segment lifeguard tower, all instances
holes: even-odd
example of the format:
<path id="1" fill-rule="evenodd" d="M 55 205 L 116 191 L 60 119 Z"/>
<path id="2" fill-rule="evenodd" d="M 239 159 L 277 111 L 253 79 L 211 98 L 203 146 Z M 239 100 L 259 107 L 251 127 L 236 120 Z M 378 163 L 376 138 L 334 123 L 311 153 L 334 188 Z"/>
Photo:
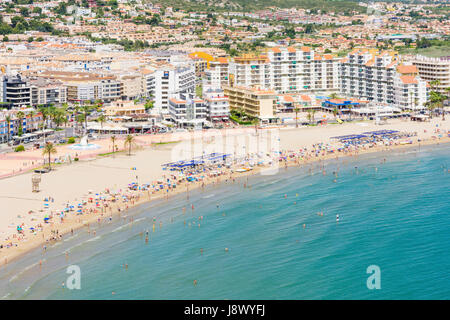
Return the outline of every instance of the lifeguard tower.
<path id="1" fill-rule="evenodd" d="M 33 174 L 32 177 L 32 192 L 39 192 L 39 185 L 41 181 L 41 174 Z"/>

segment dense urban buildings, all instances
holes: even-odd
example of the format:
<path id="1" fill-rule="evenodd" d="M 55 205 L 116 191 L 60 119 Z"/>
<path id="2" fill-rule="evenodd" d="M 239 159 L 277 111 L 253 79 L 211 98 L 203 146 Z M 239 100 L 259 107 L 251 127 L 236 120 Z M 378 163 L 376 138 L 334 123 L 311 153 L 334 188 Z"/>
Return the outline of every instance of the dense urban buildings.
<path id="1" fill-rule="evenodd" d="M 69 108 L 97 104 L 106 117 L 129 116 L 185 127 L 193 119 L 205 126 L 220 126 L 234 118 L 238 109 L 261 122 L 283 122 L 284 115 L 311 110 L 332 112 L 329 101 L 338 99 L 364 101 L 364 107 L 380 107 L 393 116 L 413 110 L 424 113 L 446 104 L 449 84 L 449 59 L 442 55 L 433 58 L 419 53 L 431 46 L 443 51 L 448 42 L 449 30 L 439 5 L 416 5 L 376 3 L 355 5 L 351 15 L 304 8 L 262 8 L 251 13 L 244 11 L 192 12 L 179 7 L 140 1 L 97 2 L 93 0 L 86 3 L 74 1 L 33 1 L 27 9 L 25 5 L 0 5 L 4 37 L 0 43 L 0 101 L 4 109 L 14 110 L 40 106 Z M 235 100 L 238 92 L 245 92 L 246 101 Z M 434 101 L 430 101 L 431 91 L 438 91 L 442 96 L 433 96 Z M 351 112 L 359 116 L 360 103 Z M 268 96 L 276 108 L 269 108 Z M 196 99 L 203 103 L 189 104 Z"/>

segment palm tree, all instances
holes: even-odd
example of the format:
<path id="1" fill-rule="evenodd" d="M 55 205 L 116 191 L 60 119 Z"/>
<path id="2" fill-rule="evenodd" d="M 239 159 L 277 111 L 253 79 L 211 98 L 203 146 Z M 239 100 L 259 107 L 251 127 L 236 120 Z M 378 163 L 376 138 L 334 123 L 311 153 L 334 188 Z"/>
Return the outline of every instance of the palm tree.
<path id="1" fill-rule="evenodd" d="M 314 123 L 314 116 L 316 112 L 316 110 L 312 109 L 308 110 L 308 112 L 307 117 L 310 123 L 311 125 L 313 121 Z"/>
<path id="2" fill-rule="evenodd" d="M 430 100 L 426 102 L 425 105 L 429 111 L 430 120 L 431 119 L 432 119 L 433 112 L 435 107 L 436 107 L 435 103 L 431 102 L 433 101 L 430 101 Z"/>
<path id="3" fill-rule="evenodd" d="M 57 111 L 56 106 L 55 108 L 52 104 L 51 106 L 47 107 L 47 117 L 50 121 L 50 128 L 52 128 L 53 127 L 52 122 L 54 122 L 58 114 Z"/>
<path id="4" fill-rule="evenodd" d="M 77 116 L 76 114 L 76 120 L 75 118 L 77 125 L 78 123 L 80 124 L 84 122 L 84 115 L 82 114 L 78 114 Z"/>
<path id="5" fill-rule="evenodd" d="M 112 153 L 113 151 L 113 156 L 114 158 L 115 148 L 116 136 L 114 135 L 112 135 L 111 138 L 110 138 L 113 146 L 112 150 L 113 149 Z"/>
<path id="6" fill-rule="evenodd" d="M 335 107 L 332 112 L 333 112 L 333 114 L 336 121 L 337 118 L 338 111 L 337 107 Z"/>
<path id="7" fill-rule="evenodd" d="M 448 87 L 445 89 L 446 95 L 443 95 L 443 103 L 444 101 L 449 99 L 450 87 Z M 445 121 L 445 108 L 443 104 L 442 105 L 442 112 L 443 110 L 442 120 Z"/>
<path id="8" fill-rule="evenodd" d="M 294 108 L 295 114 L 295 118 L 296 128 L 298 128 L 298 113 L 300 110 L 297 106 Z"/>
<path id="9" fill-rule="evenodd" d="M 329 98 L 332 99 L 339 99 L 339 97 L 336 93 L 332 93 L 332 95 L 331 93 Z"/>
<path id="10" fill-rule="evenodd" d="M 103 125 L 106 121 L 106 119 L 105 115 L 101 114 L 97 119 L 97 120 L 101 125 L 101 129 L 103 129 Z"/>
<path id="11" fill-rule="evenodd" d="M 135 138 L 135 137 L 131 135 L 127 135 L 127 136 L 124 142 L 124 147 L 125 149 L 128 145 L 128 154 L 130 157 L 131 153 L 131 149 L 136 145 Z"/>
<path id="12" fill-rule="evenodd" d="M 7 142 L 9 142 L 10 138 L 10 130 L 11 118 L 8 114 L 5 118 L 7 125 Z"/>
<path id="13" fill-rule="evenodd" d="M 46 128 L 46 123 L 49 115 L 48 110 L 47 108 L 42 105 L 39 105 L 38 108 L 39 111 L 42 115 L 43 122 L 42 127 L 43 132 Z M 46 137 L 44 132 L 44 134 L 44 145 L 45 143 L 45 139 Z"/>
<path id="14" fill-rule="evenodd" d="M 30 124 L 34 122 L 34 119 L 33 118 L 35 114 L 35 111 L 33 110 L 31 110 L 28 114 L 30 118 Z M 34 128 L 34 123 L 33 125 L 33 130 Z M 27 126 L 28 128 L 28 124 L 27 122 Z"/>
<path id="15" fill-rule="evenodd" d="M 57 129 L 63 122 L 64 124 L 64 120 L 66 117 L 66 111 L 62 108 L 58 108 L 54 110 L 53 111 L 53 120 L 56 125 Z"/>
<path id="16" fill-rule="evenodd" d="M 349 111 L 349 121 L 353 120 L 352 119 L 351 116 L 352 106 L 350 103 L 347 107 Z"/>
<path id="17" fill-rule="evenodd" d="M 82 106 L 82 110 L 84 113 L 85 130 L 86 134 L 87 132 L 87 117 L 90 113 L 92 109 L 92 106 L 88 105 L 84 105 L 86 106 Z"/>
<path id="18" fill-rule="evenodd" d="M 73 112 L 72 115 L 75 122 L 75 131 L 78 131 L 78 125 L 77 116 L 79 112 L 80 108 L 79 104 L 77 103 L 76 103 L 73 108 Z"/>
<path id="19" fill-rule="evenodd" d="M 23 119 L 25 116 L 24 112 L 20 111 L 16 113 L 18 114 L 16 115 L 19 121 L 19 125 L 18 134 L 20 136 L 22 136 L 23 132 Z"/>
<path id="20" fill-rule="evenodd" d="M 43 151 L 43 156 L 49 155 L 48 156 L 48 160 L 49 168 L 51 171 L 51 155 L 57 153 L 57 151 L 53 144 L 49 142 L 45 144 Z"/>

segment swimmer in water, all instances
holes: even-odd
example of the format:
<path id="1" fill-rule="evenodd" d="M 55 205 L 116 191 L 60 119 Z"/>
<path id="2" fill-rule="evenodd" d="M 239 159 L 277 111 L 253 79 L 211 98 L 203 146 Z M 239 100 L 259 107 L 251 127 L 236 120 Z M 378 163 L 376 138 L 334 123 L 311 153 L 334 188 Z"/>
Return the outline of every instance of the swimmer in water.
<path id="1" fill-rule="evenodd" d="M 337 214 L 336 217 L 336 221 L 339 222 L 339 214 Z"/>

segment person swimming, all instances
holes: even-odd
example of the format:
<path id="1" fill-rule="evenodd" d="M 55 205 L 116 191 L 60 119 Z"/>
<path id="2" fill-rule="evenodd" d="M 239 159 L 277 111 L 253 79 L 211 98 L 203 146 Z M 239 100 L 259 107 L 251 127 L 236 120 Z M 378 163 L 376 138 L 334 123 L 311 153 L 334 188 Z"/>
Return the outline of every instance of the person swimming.
<path id="1" fill-rule="evenodd" d="M 339 214 L 337 214 L 336 217 L 336 221 L 339 222 Z"/>

